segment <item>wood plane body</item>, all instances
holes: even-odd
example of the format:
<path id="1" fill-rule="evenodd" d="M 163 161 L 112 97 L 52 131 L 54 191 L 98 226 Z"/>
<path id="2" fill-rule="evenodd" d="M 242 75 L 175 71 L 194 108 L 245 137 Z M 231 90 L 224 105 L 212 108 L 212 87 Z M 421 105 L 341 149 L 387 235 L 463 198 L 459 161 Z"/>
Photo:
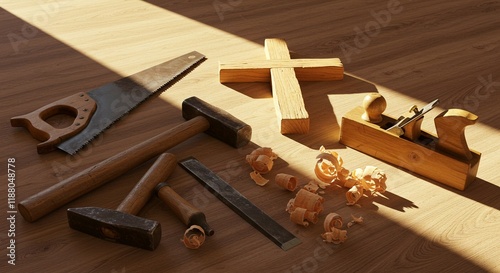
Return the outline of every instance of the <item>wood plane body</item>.
<path id="1" fill-rule="evenodd" d="M 471 150 L 472 157 L 470 161 L 436 149 L 438 137 L 422 130 L 420 137 L 414 141 L 408 139 L 404 137 L 400 137 L 385 130 L 395 124 L 397 120 L 382 114 L 382 120 L 376 124 L 365 121 L 361 117 L 364 112 L 364 108 L 359 106 L 346 114 L 342 119 L 340 142 L 345 145 L 369 155 L 417 174 L 463 191 L 475 179 L 478 169 L 481 153 Z"/>

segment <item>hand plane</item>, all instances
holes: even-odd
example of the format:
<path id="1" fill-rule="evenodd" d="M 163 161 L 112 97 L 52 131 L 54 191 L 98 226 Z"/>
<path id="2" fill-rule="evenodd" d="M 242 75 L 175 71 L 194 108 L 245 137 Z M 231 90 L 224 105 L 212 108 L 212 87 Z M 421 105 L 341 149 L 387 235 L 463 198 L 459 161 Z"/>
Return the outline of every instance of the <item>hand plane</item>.
<path id="1" fill-rule="evenodd" d="M 376 92 L 366 96 L 362 104 L 344 115 L 342 119 L 340 142 L 345 145 L 382 160 L 412 172 L 463 191 L 475 178 L 478 170 L 481 153 L 470 149 L 467 144 L 464 132 L 466 126 L 474 124 L 478 120 L 477 116 L 465 110 L 457 109 L 450 109 L 441 113 L 434 118 L 437 136 L 421 130 L 421 124 L 425 115 L 439 103 L 437 99 L 420 109 L 415 106 L 411 107 L 410 112 L 414 114 L 408 117 L 402 116 L 397 119 L 384 115 L 387 104 L 385 98 Z"/>

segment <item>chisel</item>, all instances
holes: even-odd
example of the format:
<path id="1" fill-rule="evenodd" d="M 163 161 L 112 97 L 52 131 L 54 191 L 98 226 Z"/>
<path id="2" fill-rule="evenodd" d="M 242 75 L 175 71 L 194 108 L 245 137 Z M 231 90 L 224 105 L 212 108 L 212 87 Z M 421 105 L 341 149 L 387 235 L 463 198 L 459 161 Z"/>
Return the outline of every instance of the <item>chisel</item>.
<path id="1" fill-rule="evenodd" d="M 281 248 L 286 251 L 302 242 L 291 233 L 280 225 L 263 211 L 257 207 L 225 181 L 193 157 L 189 158 L 179 161 L 179 165 L 192 175 L 203 185 L 218 198 L 229 207 Z"/>

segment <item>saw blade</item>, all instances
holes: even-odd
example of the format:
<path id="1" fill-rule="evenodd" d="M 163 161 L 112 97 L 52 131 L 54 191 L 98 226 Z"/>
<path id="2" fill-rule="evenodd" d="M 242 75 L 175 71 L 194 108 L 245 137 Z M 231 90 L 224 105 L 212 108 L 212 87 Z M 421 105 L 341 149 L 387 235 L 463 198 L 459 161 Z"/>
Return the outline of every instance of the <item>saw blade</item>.
<path id="1" fill-rule="evenodd" d="M 87 126 L 81 132 L 74 136 L 57 145 L 58 148 L 72 155 L 82 148 L 102 132 L 157 91 L 200 62 L 205 59 L 205 56 L 195 51 L 189 53 L 129 76 L 87 92 L 90 97 L 95 100 L 97 104 L 97 108 Z"/>

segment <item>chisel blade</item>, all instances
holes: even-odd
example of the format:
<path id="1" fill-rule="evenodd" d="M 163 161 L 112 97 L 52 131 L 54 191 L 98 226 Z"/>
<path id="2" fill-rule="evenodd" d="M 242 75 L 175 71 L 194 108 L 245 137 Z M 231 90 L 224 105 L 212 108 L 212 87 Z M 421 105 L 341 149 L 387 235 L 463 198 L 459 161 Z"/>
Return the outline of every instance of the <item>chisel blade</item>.
<path id="1" fill-rule="evenodd" d="M 205 166 L 194 157 L 190 157 L 183 160 L 179 161 L 179 165 L 192 175 L 203 185 L 219 199 L 277 245 L 281 248 L 286 251 L 301 243 L 301 241 L 246 198 L 225 181 Z"/>

